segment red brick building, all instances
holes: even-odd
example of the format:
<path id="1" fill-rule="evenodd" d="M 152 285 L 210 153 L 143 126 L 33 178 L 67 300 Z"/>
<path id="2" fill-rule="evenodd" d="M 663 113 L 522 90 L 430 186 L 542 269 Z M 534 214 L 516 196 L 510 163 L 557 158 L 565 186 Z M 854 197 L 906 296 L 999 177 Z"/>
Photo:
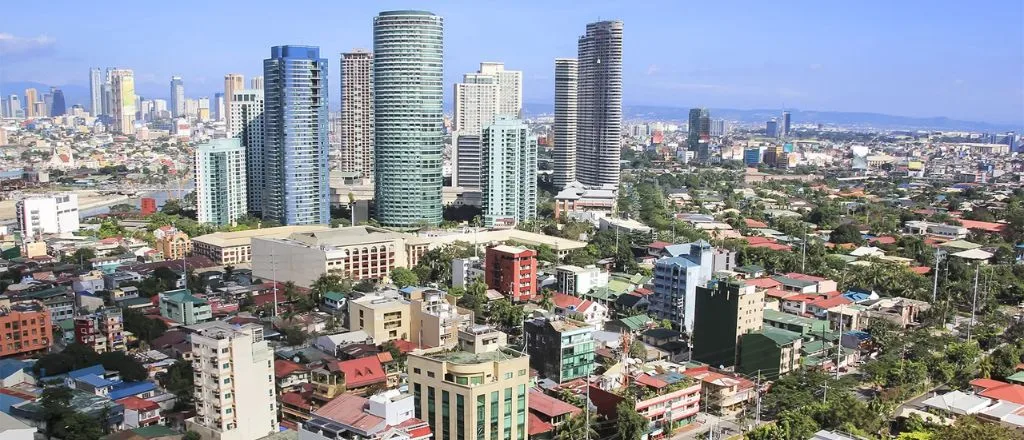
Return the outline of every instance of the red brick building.
<path id="1" fill-rule="evenodd" d="M 485 279 L 488 287 L 497 291 L 514 301 L 528 301 L 536 295 L 537 289 L 536 284 L 537 270 L 536 251 L 529 249 L 503 245 L 499 245 L 486 250 L 485 271 Z"/>
<path id="2" fill-rule="evenodd" d="M 0 357 L 6 357 L 31 354 L 46 351 L 52 344 L 50 321 L 50 313 L 42 303 L 36 302 L 20 302 L 12 305 L 8 303 L 0 305 L 0 331 L 2 331 L 2 338 L 0 344 Z"/>
<path id="3" fill-rule="evenodd" d="M 157 206 L 155 198 L 146 197 L 140 199 L 140 205 L 141 215 L 146 216 L 155 213 L 157 210 Z"/>

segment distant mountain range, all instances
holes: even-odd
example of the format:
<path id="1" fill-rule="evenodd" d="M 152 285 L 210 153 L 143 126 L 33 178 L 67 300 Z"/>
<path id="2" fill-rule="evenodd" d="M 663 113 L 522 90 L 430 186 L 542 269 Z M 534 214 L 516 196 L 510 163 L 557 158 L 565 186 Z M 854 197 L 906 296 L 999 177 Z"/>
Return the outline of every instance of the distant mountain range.
<path id="1" fill-rule="evenodd" d="M 890 115 L 878 113 L 801 110 L 790 110 L 793 124 L 817 123 L 837 126 L 898 130 L 957 130 L 996 133 L 1009 131 L 1024 132 L 1024 126 L 1019 125 L 959 120 L 943 117 L 914 117 Z M 623 111 L 625 120 L 641 119 L 684 122 L 688 120 L 688 108 L 640 105 L 624 105 Z M 781 109 L 755 109 L 751 110 L 710 108 L 712 118 L 751 124 L 762 124 L 772 118 L 780 118 Z M 88 107 L 89 99 L 88 85 L 71 84 L 58 86 L 64 93 L 67 107 L 78 104 Z M 16 94 L 23 97 L 25 88 L 36 88 L 41 96 L 49 90 L 50 85 L 33 82 L 10 82 L 0 84 L 0 96 Z M 524 113 L 529 116 L 549 115 L 553 113 L 553 103 L 524 103 Z M 137 87 L 137 93 L 143 96 L 150 96 L 160 99 L 167 99 L 168 89 L 152 84 Z M 452 107 L 450 102 L 445 102 L 445 110 L 450 112 Z M 332 106 L 331 111 L 338 110 Z"/>
<path id="2" fill-rule="evenodd" d="M 801 110 L 791 109 L 791 120 L 794 125 L 807 123 L 893 130 L 957 130 L 996 133 L 1010 131 L 1020 132 L 1024 126 L 1017 126 L 1006 124 L 957 120 L 945 117 L 914 117 L 890 115 L 878 113 Z M 635 120 L 640 119 L 684 122 L 688 121 L 688 108 L 639 105 L 623 105 L 623 115 L 626 120 Z M 761 124 L 773 118 L 781 119 L 781 109 L 725 109 L 709 108 L 712 119 L 722 119 L 744 123 Z M 553 104 L 526 103 L 524 112 L 529 116 L 553 114 Z"/>

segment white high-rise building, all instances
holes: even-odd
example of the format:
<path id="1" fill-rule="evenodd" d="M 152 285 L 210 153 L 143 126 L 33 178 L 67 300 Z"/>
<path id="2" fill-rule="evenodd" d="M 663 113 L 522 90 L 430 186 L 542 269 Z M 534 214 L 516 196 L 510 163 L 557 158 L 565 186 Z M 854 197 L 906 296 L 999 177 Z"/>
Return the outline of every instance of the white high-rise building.
<path id="1" fill-rule="evenodd" d="M 262 88 L 237 91 L 231 102 L 229 113 L 232 130 L 228 132 L 229 137 L 238 138 L 246 154 L 247 204 L 250 213 L 259 214 L 262 210 L 262 196 L 265 186 L 263 166 L 264 144 L 264 94 Z"/>
<path id="2" fill-rule="evenodd" d="M 102 85 L 103 83 L 102 72 L 100 68 L 90 68 L 90 115 L 94 117 L 99 116 L 102 111 Z"/>
<path id="3" fill-rule="evenodd" d="M 196 416 L 186 421 L 186 428 L 199 433 L 204 440 L 248 440 L 262 438 L 279 430 L 275 392 L 273 351 L 263 337 L 263 326 L 255 324 L 244 324 L 238 327 L 218 320 L 190 326 L 191 357 L 195 374 L 194 387 L 196 407 Z"/>
<path id="4" fill-rule="evenodd" d="M 244 77 L 240 74 L 232 74 L 234 73 L 225 75 L 224 80 L 225 80 L 224 95 L 225 105 L 229 107 L 231 103 L 232 98 L 236 92 L 245 89 Z M 225 126 L 229 132 L 233 129 L 229 120 Z"/>
<path id="5" fill-rule="evenodd" d="M 484 224 L 488 227 L 513 227 L 516 223 L 536 217 L 537 201 L 537 142 L 525 122 L 501 114 L 494 123 L 483 129 L 481 144 L 483 146 L 481 190 Z"/>
<path id="6" fill-rule="evenodd" d="M 168 111 L 168 104 L 167 100 L 159 99 L 153 99 L 153 108 L 154 116 L 159 117 L 165 117 L 163 113 Z"/>
<path id="7" fill-rule="evenodd" d="M 470 188 L 479 188 L 481 180 L 481 156 L 479 137 L 483 129 L 493 123 L 498 115 L 503 115 L 513 118 L 519 118 L 522 110 L 522 71 L 505 71 L 503 63 L 491 62 L 482 62 L 478 72 L 464 74 L 463 82 L 454 84 L 454 104 L 455 109 L 454 128 L 455 163 L 453 167 L 453 185 Z"/>
<path id="8" fill-rule="evenodd" d="M 228 225 L 247 214 L 245 150 L 236 137 L 227 139 L 215 139 L 196 147 L 194 167 L 197 205 L 197 218 L 199 222 L 220 225 Z"/>
<path id="9" fill-rule="evenodd" d="M 578 39 L 578 74 L 576 179 L 586 185 L 619 184 L 621 150 L 623 25 L 622 21 L 603 21 L 587 24 L 586 33 Z"/>
<path id="10" fill-rule="evenodd" d="M 364 50 L 357 50 L 352 52 L 342 54 L 341 66 L 341 122 L 340 126 L 341 156 L 340 171 L 359 173 L 360 177 L 373 179 L 374 173 L 373 82 L 373 54 Z"/>
<path id="11" fill-rule="evenodd" d="M 78 195 L 73 193 L 49 196 L 31 197 L 20 200 L 16 203 L 16 213 L 17 221 L 25 239 L 29 239 L 40 234 L 56 234 L 77 232 L 80 226 L 79 218 Z"/>
<path id="12" fill-rule="evenodd" d="M 134 82 L 134 72 L 130 69 L 115 69 L 108 72 L 111 78 L 111 92 L 113 104 L 112 113 L 114 121 L 114 132 L 125 135 L 134 134 L 134 122 L 136 114 L 136 98 Z"/>
<path id="13" fill-rule="evenodd" d="M 261 74 L 256 76 L 253 76 L 250 80 L 250 89 L 257 90 L 263 90 L 264 86 L 264 78 Z"/>
<path id="14" fill-rule="evenodd" d="M 578 64 L 576 59 L 558 58 L 555 61 L 555 98 L 553 131 L 554 159 L 553 182 L 556 188 L 563 188 L 576 180 L 576 149 L 577 127 L 578 75 Z"/>
<path id="15" fill-rule="evenodd" d="M 199 104 L 198 100 L 194 99 L 188 99 L 188 97 L 185 101 L 185 106 L 184 115 L 189 121 L 197 119 L 199 112 Z"/>
<path id="16" fill-rule="evenodd" d="M 178 76 L 174 76 L 171 78 L 170 89 L 170 108 L 172 115 L 172 117 L 177 118 L 185 114 L 185 105 L 186 101 L 183 82 L 182 78 Z"/>

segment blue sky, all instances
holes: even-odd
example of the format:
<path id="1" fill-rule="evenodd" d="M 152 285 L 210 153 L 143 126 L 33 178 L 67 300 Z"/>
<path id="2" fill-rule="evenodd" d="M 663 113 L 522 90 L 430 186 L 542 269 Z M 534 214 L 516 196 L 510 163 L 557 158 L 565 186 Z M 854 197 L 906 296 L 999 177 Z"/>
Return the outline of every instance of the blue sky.
<path id="1" fill-rule="evenodd" d="M 330 61 L 332 101 L 337 101 L 338 54 L 356 47 L 372 47 L 371 18 L 382 9 L 427 9 L 445 17 L 445 97 L 450 100 L 451 84 L 482 61 L 505 61 L 507 68 L 524 70 L 524 101 L 550 104 L 553 88 L 553 58 L 576 56 L 576 39 L 588 22 L 616 18 L 625 21 L 624 103 L 682 107 L 699 106 L 746 109 L 788 107 L 809 110 L 865 111 L 914 116 L 940 116 L 992 122 L 1024 124 L 1024 5 L 1020 0 L 988 0 L 979 2 L 918 0 L 841 2 L 819 1 L 502 1 L 285 1 L 181 0 L 170 2 L 105 0 L 5 1 L 0 13 L 9 19 L 0 22 L 0 82 L 32 81 L 60 85 L 86 85 L 89 66 L 121 66 L 135 69 L 140 93 L 166 98 L 170 75 L 183 75 L 189 96 L 208 95 L 220 90 L 224 73 L 258 74 L 272 44 L 317 44 Z"/>

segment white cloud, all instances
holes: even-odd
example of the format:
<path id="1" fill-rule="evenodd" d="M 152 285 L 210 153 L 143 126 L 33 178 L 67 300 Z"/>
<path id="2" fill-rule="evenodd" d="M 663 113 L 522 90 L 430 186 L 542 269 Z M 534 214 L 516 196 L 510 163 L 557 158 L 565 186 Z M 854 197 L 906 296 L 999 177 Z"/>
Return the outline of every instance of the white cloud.
<path id="1" fill-rule="evenodd" d="M 646 74 L 646 75 L 650 76 L 655 74 L 659 72 L 660 68 L 655 64 L 651 64 L 647 67 Z"/>
<path id="2" fill-rule="evenodd" d="M 7 33 L 0 33 L 0 55 L 22 54 L 52 47 L 56 43 L 55 39 L 44 34 L 36 37 L 22 37 Z"/>

